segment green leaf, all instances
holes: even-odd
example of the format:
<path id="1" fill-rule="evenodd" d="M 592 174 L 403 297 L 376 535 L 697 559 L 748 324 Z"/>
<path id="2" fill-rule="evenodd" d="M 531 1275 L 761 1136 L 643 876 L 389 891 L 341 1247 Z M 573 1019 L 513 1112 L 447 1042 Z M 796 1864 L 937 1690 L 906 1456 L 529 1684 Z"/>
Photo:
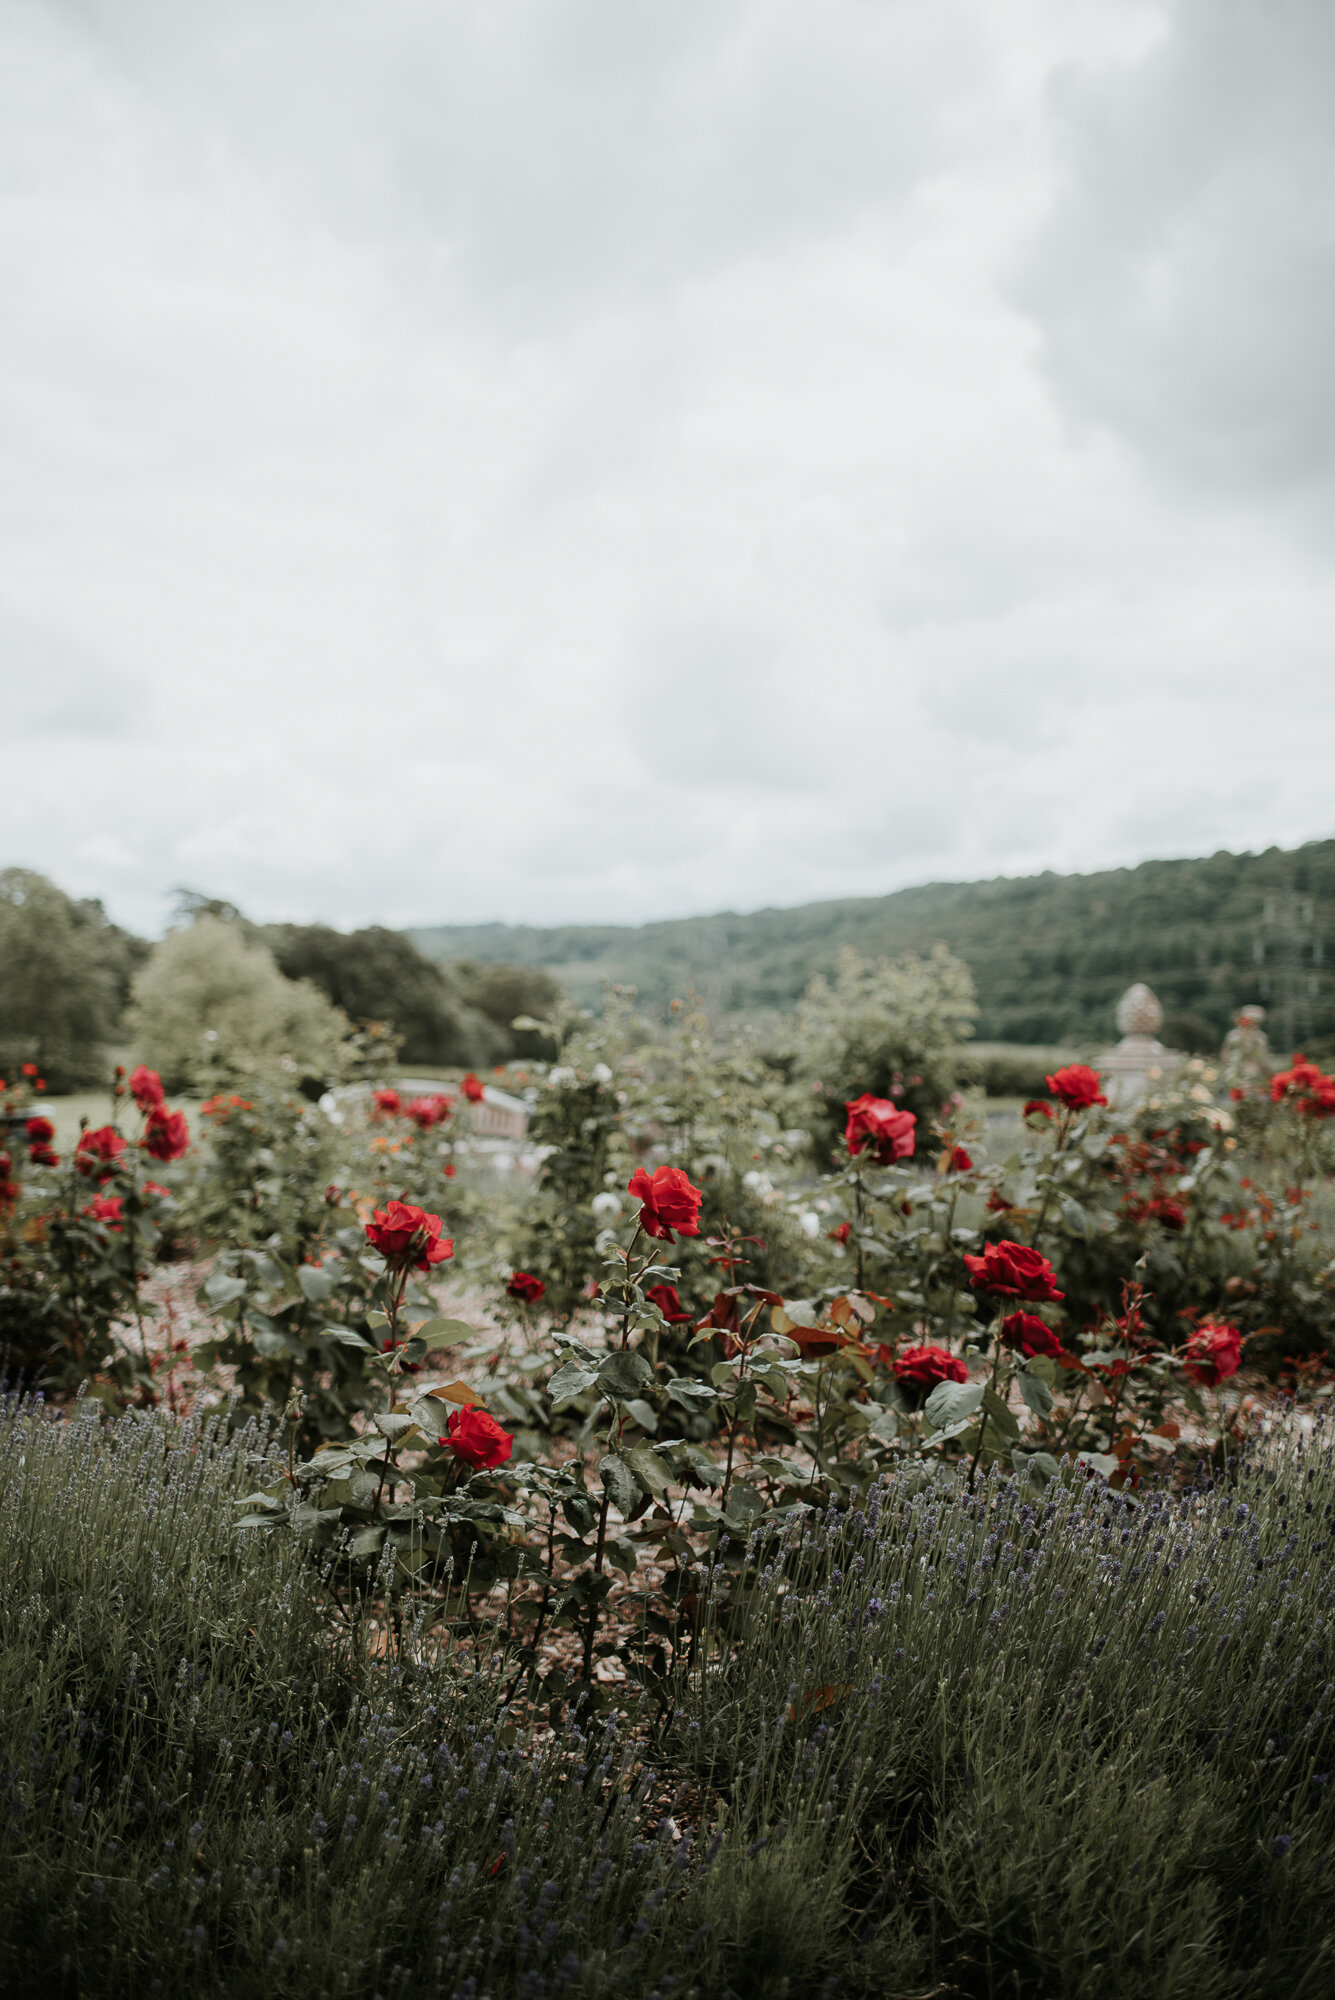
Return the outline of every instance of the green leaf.
<path id="1" fill-rule="evenodd" d="M 1011 1451 L 1012 1467 L 1018 1477 L 1027 1477 L 1041 1490 L 1059 1473 L 1060 1468 L 1057 1460 L 1047 1452 L 1026 1452 L 1018 1448 Z"/>
<path id="2" fill-rule="evenodd" d="M 1020 1436 L 1020 1427 L 1017 1417 L 1006 1403 L 990 1385 L 983 1391 L 982 1406 L 995 1428 L 1006 1438 L 1015 1439 Z"/>
<path id="3" fill-rule="evenodd" d="M 601 1365 L 596 1378 L 597 1386 L 605 1396 L 625 1400 L 633 1397 L 652 1384 L 653 1376 L 649 1363 L 640 1353 L 627 1350 L 611 1353 Z"/>
<path id="4" fill-rule="evenodd" d="M 215 1271 L 205 1282 L 203 1289 L 210 1302 L 216 1306 L 222 1307 L 235 1302 L 245 1296 L 248 1288 L 245 1280 Z"/>
<path id="5" fill-rule="evenodd" d="M 717 1401 L 717 1392 L 713 1387 L 694 1378 L 675 1378 L 666 1383 L 667 1397 L 689 1412 L 703 1410 Z"/>
<path id="6" fill-rule="evenodd" d="M 1052 1356 L 1043 1354 L 1026 1358 L 1022 1372 L 1032 1377 L 1037 1377 L 1050 1387 L 1056 1382 L 1056 1362 Z"/>
<path id="7" fill-rule="evenodd" d="M 324 1303 L 334 1292 L 334 1282 L 331 1276 L 323 1270 L 312 1265 L 303 1264 L 297 1268 L 297 1282 L 307 1301 L 313 1303 Z"/>
<path id="8" fill-rule="evenodd" d="M 1061 1218 L 1064 1226 L 1070 1234 L 1086 1240 L 1089 1235 L 1089 1225 L 1085 1210 L 1069 1196 L 1063 1196 L 1060 1207 Z"/>
<path id="9" fill-rule="evenodd" d="M 660 1498 L 667 1494 L 670 1484 L 666 1468 L 661 1458 L 646 1446 L 638 1446 L 627 1451 L 623 1456 L 642 1487 L 653 1498 Z"/>
<path id="10" fill-rule="evenodd" d="M 722 1387 L 733 1382 L 736 1376 L 736 1365 L 734 1361 L 724 1360 L 712 1365 L 710 1372 L 710 1377 L 715 1386 Z"/>
<path id="11" fill-rule="evenodd" d="M 1053 1406 L 1053 1394 L 1050 1385 L 1036 1374 L 1025 1370 L 1017 1372 L 1015 1379 L 1023 1400 L 1029 1409 L 1041 1418 L 1049 1415 Z"/>
<path id="12" fill-rule="evenodd" d="M 868 1426 L 869 1434 L 882 1442 L 891 1442 L 899 1432 L 899 1423 L 896 1411 L 882 1405 L 871 1419 Z"/>
<path id="13" fill-rule="evenodd" d="M 383 1543 L 385 1530 L 380 1524 L 362 1528 L 353 1536 L 350 1546 L 350 1555 L 355 1558 L 363 1558 L 378 1553 Z"/>
<path id="14" fill-rule="evenodd" d="M 776 1363 L 768 1362 L 755 1366 L 751 1371 L 751 1378 L 765 1387 L 776 1400 L 782 1402 L 787 1398 L 791 1385 L 783 1370 Z"/>
<path id="15" fill-rule="evenodd" d="M 970 1418 L 983 1401 L 985 1384 L 946 1382 L 938 1384 L 927 1398 L 924 1408 L 924 1415 L 933 1428 L 942 1429 Z"/>
<path id="16" fill-rule="evenodd" d="M 326 1326 L 321 1331 L 321 1337 L 371 1353 L 377 1352 L 374 1347 L 352 1328 L 341 1326 Z M 368 1314 L 368 1319 L 374 1317 Z"/>
<path id="17" fill-rule="evenodd" d="M 627 1402 L 626 1407 L 629 1413 L 640 1427 L 652 1434 L 656 1433 L 658 1421 L 657 1414 L 649 1403 L 639 1398 L 633 1398 Z"/>
<path id="18" fill-rule="evenodd" d="M 629 1468 L 622 1458 L 614 1453 L 601 1458 L 599 1465 L 599 1475 L 612 1502 L 624 1516 L 629 1514 L 635 1506 L 639 1491 Z"/>
<path id="19" fill-rule="evenodd" d="M 723 1509 L 723 1517 L 729 1527 L 745 1531 L 764 1513 L 764 1501 L 760 1493 L 744 1481 L 736 1479 L 730 1487 Z"/>
<path id="20" fill-rule="evenodd" d="M 414 1330 L 413 1339 L 422 1341 L 428 1351 L 460 1344 L 476 1336 L 479 1330 L 458 1319 L 443 1317 L 437 1317 L 426 1322 Z"/>
<path id="21" fill-rule="evenodd" d="M 598 1372 L 596 1368 L 584 1362 L 576 1360 L 567 1362 L 555 1371 L 548 1384 L 548 1392 L 554 1403 L 567 1400 L 581 1393 L 596 1381 Z"/>
<path id="22" fill-rule="evenodd" d="M 373 1416 L 372 1422 L 381 1435 L 391 1441 L 402 1438 L 414 1428 L 415 1421 L 412 1416 L 404 1413 L 386 1413 Z"/>

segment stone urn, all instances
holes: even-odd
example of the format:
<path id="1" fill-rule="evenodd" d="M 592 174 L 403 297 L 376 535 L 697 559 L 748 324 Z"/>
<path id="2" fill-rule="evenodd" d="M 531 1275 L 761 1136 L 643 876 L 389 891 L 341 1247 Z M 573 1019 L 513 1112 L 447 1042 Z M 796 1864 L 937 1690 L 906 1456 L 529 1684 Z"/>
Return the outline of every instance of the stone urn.
<path id="1" fill-rule="evenodd" d="M 1150 1087 L 1178 1066 L 1182 1058 L 1175 1052 L 1166 1050 L 1157 1038 L 1163 1019 L 1163 1008 L 1148 985 L 1137 981 L 1122 994 L 1116 1009 L 1116 1024 L 1122 1037 L 1117 1046 L 1101 1055 L 1097 1061 L 1111 1108 L 1128 1109 L 1140 1101 Z"/>

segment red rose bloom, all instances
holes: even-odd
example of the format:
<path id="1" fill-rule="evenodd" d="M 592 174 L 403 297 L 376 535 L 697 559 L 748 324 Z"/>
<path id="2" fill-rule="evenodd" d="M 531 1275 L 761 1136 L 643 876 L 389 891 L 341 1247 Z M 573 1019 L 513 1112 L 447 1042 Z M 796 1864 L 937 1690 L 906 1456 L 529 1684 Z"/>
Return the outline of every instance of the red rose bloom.
<path id="1" fill-rule="evenodd" d="M 463 1078 L 461 1086 L 464 1095 L 470 1103 L 479 1103 L 485 1100 L 485 1086 L 475 1074 L 469 1073 Z"/>
<path id="2" fill-rule="evenodd" d="M 1054 1074 L 1045 1076 L 1045 1080 L 1052 1094 L 1067 1108 L 1074 1111 L 1087 1109 L 1095 1105 L 1107 1105 L 1107 1099 L 1100 1089 L 1101 1079 L 1099 1073 L 1087 1065 L 1076 1064 L 1061 1067 Z"/>
<path id="3" fill-rule="evenodd" d="M 131 1073 L 128 1080 L 130 1091 L 140 1109 L 146 1113 L 165 1107 L 165 1092 L 159 1073 L 140 1064 Z"/>
<path id="4" fill-rule="evenodd" d="M 1027 1100 L 1023 1107 L 1022 1116 L 1027 1119 L 1034 1114 L 1040 1115 L 1046 1120 L 1051 1121 L 1052 1115 L 1052 1108 L 1045 1100 Z"/>
<path id="5" fill-rule="evenodd" d="M 1066 1295 L 1055 1287 L 1055 1275 L 1049 1261 L 1031 1248 L 1009 1240 L 987 1245 L 982 1256 L 965 1255 L 963 1260 L 970 1274 L 971 1286 L 977 1291 L 1034 1302 L 1059 1301 Z"/>
<path id="6" fill-rule="evenodd" d="M 865 1093 L 844 1105 L 847 1113 L 845 1140 L 849 1155 L 855 1157 L 869 1146 L 877 1163 L 885 1165 L 910 1157 L 914 1151 L 916 1118 L 914 1114 L 901 1110 L 890 1101 L 879 1099 Z"/>
<path id="7" fill-rule="evenodd" d="M 55 1128 L 51 1121 L 43 1116 L 31 1116 L 26 1122 L 26 1133 L 30 1144 L 50 1144 L 55 1135 Z"/>
<path id="8" fill-rule="evenodd" d="M 692 1315 L 683 1307 L 675 1287 L 665 1282 L 661 1282 L 647 1289 L 645 1296 L 656 1305 L 669 1324 L 678 1324 L 688 1322 Z"/>
<path id="9" fill-rule="evenodd" d="M 842 1245 L 847 1245 L 852 1229 L 851 1221 L 846 1220 L 827 1232 L 829 1239 L 837 1242 Z"/>
<path id="10" fill-rule="evenodd" d="M 1203 1386 L 1212 1386 L 1237 1372 L 1241 1359 L 1241 1334 L 1230 1324 L 1205 1322 L 1191 1335 L 1187 1343 L 1184 1373 L 1193 1381 Z"/>
<path id="11" fill-rule="evenodd" d="M 1272 1076 L 1270 1088 L 1272 1100 L 1277 1103 L 1288 1102 L 1301 1114 L 1310 1117 L 1323 1118 L 1335 1115 L 1335 1079 L 1300 1054 L 1296 1054 L 1291 1069 Z"/>
<path id="12" fill-rule="evenodd" d="M 376 1116 L 390 1116 L 397 1115 L 403 1106 L 400 1093 L 393 1088 L 385 1087 L 373 1090 L 373 1099 Z"/>
<path id="13" fill-rule="evenodd" d="M 527 1303 L 534 1303 L 545 1295 L 546 1287 L 544 1282 L 537 1277 L 523 1271 L 516 1271 L 507 1285 L 507 1293 L 510 1298 Z"/>
<path id="14" fill-rule="evenodd" d="M 951 1152 L 947 1169 L 952 1173 L 966 1173 L 972 1170 L 974 1164 L 970 1155 L 966 1149 L 960 1146 L 955 1146 Z"/>
<path id="15" fill-rule="evenodd" d="M 448 1120 L 452 1106 L 452 1100 L 443 1094 L 433 1094 L 428 1096 L 421 1096 L 410 1100 L 404 1109 L 404 1114 L 422 1130 L 427 1131 Z"/>
<path id="16" fill-rule="evenodd" d="M 109 1196 L 97 1196 L 84 1208 L 83 1213 L 104 1224 L 112 1230 L 118 1233 L 122 1230 L 122 1214 L 123 1202 L 121 1197 Z"/>
<path id="17" fill-rule="evenodd" d="M 57 1167 L 60 1163 L 60 1157 L 47 1143 L 39 1143 L 29 1146 L 29 1157 L 34 1164 L 50 1167 Z"/>
<path id="18" fill-rule="evenodd" d="M 447 1427 L 448 1435 L 438 1439 L 440 1446 L 451 1448 L 462 1461 L 476 1469 L 491 1469 L 508 1460 L 513 1453 L 513 1438 L 484 1410 L 476 1406 L 466 1406 L 450 1415 Z"/>
<path id="19" fill-rule="evenodd" d="M 1165 1228 L 1175 1231 L 1182 1231 L 1186 1222 L 1186 1211 L 1182 1203 L 1169 1197 L 1160 1196 L 1152 1199 L 1148 1205 L 1147 1214 L 1159 1220 Z"/>
<path id="20" fill-rule="evenodd" d="M 644 1168 L 637 1169 L 628 1184 L 628 1194 L 642 1203 L 640 1225 L 648 1236 L 670 1240 L 674 1230 L 683 1237 L 699 1235 L 698 1216 L 703 1196 L 681 1169 L 664 1166 L 656 1169 L 652 1178 Z"/>
<path id="21" fill-rule="evenodd" d="M 380 1252 L 391 1265 L 407 1266 L 423 1271 L 452 1257 L 454 1242 L 441 1236 L 442 1222 L 439 1216 L 426 1213 L 418 1207 L 393 1199 L 385 1210 L 375 1210 L 373 1221 L 365 1225 L 365 1233 L 371 1247 Z"/>
<path id="22" fill-rule="evenodd" d="M 170 1112 L 161 1107 L 149 1112 L 142 1143 L 150 1156 L 159 1161 L 168 1163 L 183 1157 L 189 1147 L 189 1133 L 185 1113 L 180 1111 Z"/>
<path id="23" fill-rule="evenodd" d="M 1014 1312 L 1002 1320 L 1001 1339 L 1006 1346 L 1019 1349 L 1026 1358 L 1044 1354 L 1058 1359 L 1064 1351 L 1060 1340 L 1044 1322 L 1035 1315 L 1023 1312 Z"/>
<path id="24" fill-rule="evenodd" d="M 928 1344 L 906 1347 L 894 1359 L 891 1365 L 894 1376 L 900 1383 L 929 1390 L 943 1382 L 967 1382 L 968 1368 L 964 1360 L 935 1345 Z"/>
<path id="25" fill-rule="evenodd" d="M 81 1133 L 76 1150 L 75 1161 L 81 1172 L 94 1175 L 100 1183 L 112 1177 L 115 1162 L 126 1149 L 126 1141 L 111 1125 Z"/>
<path id="26" fill-rule="evenodd" d="M 146 1180 L 143 1185 L 143 1192 L 162 1198 L 171 1199 L 171 1191 L 165 1187 L 151 1180 Z"/>

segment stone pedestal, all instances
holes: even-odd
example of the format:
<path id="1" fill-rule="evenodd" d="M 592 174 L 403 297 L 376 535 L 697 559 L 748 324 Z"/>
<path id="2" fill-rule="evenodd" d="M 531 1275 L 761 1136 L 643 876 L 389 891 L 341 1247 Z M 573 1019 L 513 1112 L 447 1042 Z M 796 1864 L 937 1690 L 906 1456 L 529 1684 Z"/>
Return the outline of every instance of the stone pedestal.
<path id="1" fill-rule="evenodd" d="M 1100 1055 L 1097 1063 L 1111 1108 L 1124 1110 L 1134 1107 L 1150 1089 L 1178 1068 L 1182 1058 L 1177 1052 L 1165 1049 L 1156 1036 L 1163 1019 L 1163 1010 L 1156 996 L 1145 984 L 1137 982 L 1123 994 L 1116 1011 L 1116 1022 L 1122 1037 L 1116 1047 Z"/>

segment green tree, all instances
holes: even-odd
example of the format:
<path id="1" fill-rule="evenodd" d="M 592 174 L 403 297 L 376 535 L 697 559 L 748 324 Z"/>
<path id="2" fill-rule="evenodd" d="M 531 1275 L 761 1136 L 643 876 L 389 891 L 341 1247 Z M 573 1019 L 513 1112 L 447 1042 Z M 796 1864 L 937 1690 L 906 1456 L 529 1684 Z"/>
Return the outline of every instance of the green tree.
<path id="1" fill-rule="evenodd" d="M 350 1019 L 362 1025 L 374 1021 L 389 1023 L 400 1038 L 403 1062 L 483 1067 L 502 1058 L 511 1042 L 507 1021 L 499 1031 L 450 970 L 430 961 L 406 935 L 378 925 L 347 933 L 319 924 L 271 926 L 261 934 L 272 950 L 279 969 L 289 978 L 309 980 Z"/>
<path id="2" fill-rule="evenodd" d="M 512 1057 L 551 1058 L 557 1047 L 555 1038 L 533 1029 L 515 1029 L 515 1018 L 548 1019 L 559 1007 L 565 995 L 559 982 L 541 967 L 516 964 L 478 964 L 463 960 L 447 969 L 457 977 L 464 1000 L 491 1023 L 502 1043 L 502 1053 Z"/>
<path id="3" fill-rule="evenodd" d="M 161 1071 L 170 1089 L 206 1081 L 220 1058 L 233 1063 L 265 1063 L 285 1058 L 307 1076 L 332 1078 L 341 1072 L 347 1021 L 313 983 L 284 978 L 268 949 L 248 939 L 237 924 L 207 914 L 188 927 L 173 931 L 155 948 L 134 980 L 130 1024 L 138 1052 Z"/>
<path id="4" fill-rule="evenodd" d="M 0 870 L 0 1074 L 11 1075 L 21 1061 L 35 1062 L 51 1090 L 60 1091 L 103 1080 L 108 1047 L 123 1009 L 130 971 L 139 943 L 108 921 L 99 901 L 74 901 L 41 874 L 19 868 Z"/>

